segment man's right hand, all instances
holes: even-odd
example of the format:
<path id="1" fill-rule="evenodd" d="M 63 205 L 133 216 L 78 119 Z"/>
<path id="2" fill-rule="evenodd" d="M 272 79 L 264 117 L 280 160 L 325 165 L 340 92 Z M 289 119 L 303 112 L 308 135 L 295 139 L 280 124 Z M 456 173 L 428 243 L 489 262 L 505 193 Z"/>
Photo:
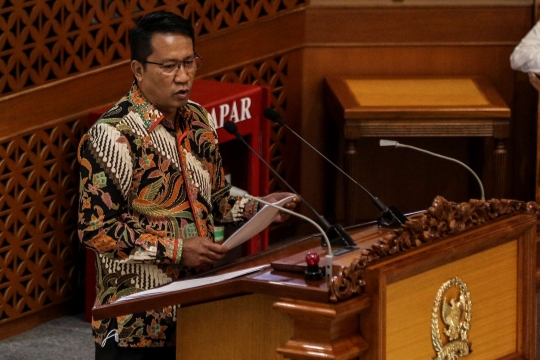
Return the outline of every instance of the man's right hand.
<path id="1" fill-rule="evenodd" d="M 183 243 L 181 263 L 182 264 L 190 268 L 194 268 L 200 271 L 208 269 L 215 264 L 222 258 L 223 258 L 228 250 L 228 248 L 219 244 L 214 243 L 205 237 L 192 237 L 194 238 L 185 239 Z"/>

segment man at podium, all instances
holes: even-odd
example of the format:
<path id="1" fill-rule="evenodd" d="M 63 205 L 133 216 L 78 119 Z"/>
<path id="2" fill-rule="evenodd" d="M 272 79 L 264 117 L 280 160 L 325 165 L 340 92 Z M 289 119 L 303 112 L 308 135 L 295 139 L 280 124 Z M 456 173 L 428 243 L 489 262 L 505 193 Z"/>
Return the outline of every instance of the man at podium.
<path id="1" fill-rule="evenodd" d="M 257 211 L 256 201 L 231 196 L 225 179 L 213 120 L 206 110 L 189 99 L 194 77 L 203 59 L 194 51 L 194 31 L 189 21 L 170 12 L 155 12 L 144 16 L 130 32 L 131 66 L 135 80 L 127 95 L 102 116 L 81 140 L 79 153 L 80 169 L 80 192 L 78 232 L 81 241 L 96 252 L 97 294 L 95 305 L 101 305 L 139 291 L 154 288 L 209 268 L 225 255 L 227 248 L 214 242 L 214 223 L 234 223 L 251 218 Z M 92 322 L 93 333 L 96 344 L 96 359 L 175 359 L 176 307 L 171 307 Z M 277 193 L 266 196 L 267 201 L 279 200 L 290 193 Z M 300 199 L 296 197 L 285 205 L 291 210 Z M 286 214 L 279 214 L 275 221 L 283 221 Z"/>

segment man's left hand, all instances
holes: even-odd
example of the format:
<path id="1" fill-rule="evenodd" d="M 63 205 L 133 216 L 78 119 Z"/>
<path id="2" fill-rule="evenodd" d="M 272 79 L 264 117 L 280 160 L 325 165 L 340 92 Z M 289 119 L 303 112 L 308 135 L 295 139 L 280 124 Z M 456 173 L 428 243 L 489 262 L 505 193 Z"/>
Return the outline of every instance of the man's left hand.
<path id="1" fill-rule="evenodd" d="M 297 205 L 301 201 L 299 197 L 293 193 L 283 192 L 278 192 L 276 193 L 272 193 L 262 198 L 266 202 L 274 203 L 288 196 L 295 195 L 291 200 L 285 203 L 283 207 L 290 210 L 294 210 Z M 277 223 L 281 223 L 287 220 L 290 216 L 290 214 L 281 211 L 280 210 L 273 221 Z"/>

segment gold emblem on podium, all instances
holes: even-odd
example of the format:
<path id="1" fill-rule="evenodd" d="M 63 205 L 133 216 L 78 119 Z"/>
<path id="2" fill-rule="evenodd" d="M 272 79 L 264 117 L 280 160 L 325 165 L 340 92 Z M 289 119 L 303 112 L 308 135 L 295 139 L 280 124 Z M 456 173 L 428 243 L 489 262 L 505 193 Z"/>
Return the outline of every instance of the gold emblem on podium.
<path id="1" fill-rule="evenodd" d="M 471 305 L 470 294 L 465 283 L 459 277 L 456 277 L 444 283 L 438 292 L 434 304 L 432 315 L 431 327 L 432 333 L 432 343 L 437 355 L 433 360 L 455 360 L 470 354 L 471 350 L 471 344 L 468 340 L 468 332 L 470 328 L 471 314 Z M 443 327 L 442 334 L 439 328 Z"/>

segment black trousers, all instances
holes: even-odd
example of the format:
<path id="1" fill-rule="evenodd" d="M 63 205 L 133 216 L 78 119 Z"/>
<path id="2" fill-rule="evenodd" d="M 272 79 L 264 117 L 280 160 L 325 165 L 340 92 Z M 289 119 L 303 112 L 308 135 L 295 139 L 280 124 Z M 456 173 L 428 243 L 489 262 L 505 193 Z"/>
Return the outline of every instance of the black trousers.
<path id="1" fill-rule="evenodd" d="M 95 360 L 152 360 L 156 359 L 163 360 L 175 360 L 176 356 L 176 347 L 163 347 L 141 348 L 119 347 L 113 335 L 106 340 L 104 348 L 99 344 L 95 343 Z M 117 329 L 117 323 L 116 318 L 112 318 L 110 323 L 109 330 Z"/>
<path id="2" fill-rule="evenodd" d="M 175 360 L 176 354 L 176 347 L 165 347 L 145 348 L 141 348 L 119 347 L 117 342 L 112 338 L 107 340 L 105 347 L 101 347 L 101 345 L 96 343 L 95 360 L 153 360 L 157 359 L 162 360 Z"/>

